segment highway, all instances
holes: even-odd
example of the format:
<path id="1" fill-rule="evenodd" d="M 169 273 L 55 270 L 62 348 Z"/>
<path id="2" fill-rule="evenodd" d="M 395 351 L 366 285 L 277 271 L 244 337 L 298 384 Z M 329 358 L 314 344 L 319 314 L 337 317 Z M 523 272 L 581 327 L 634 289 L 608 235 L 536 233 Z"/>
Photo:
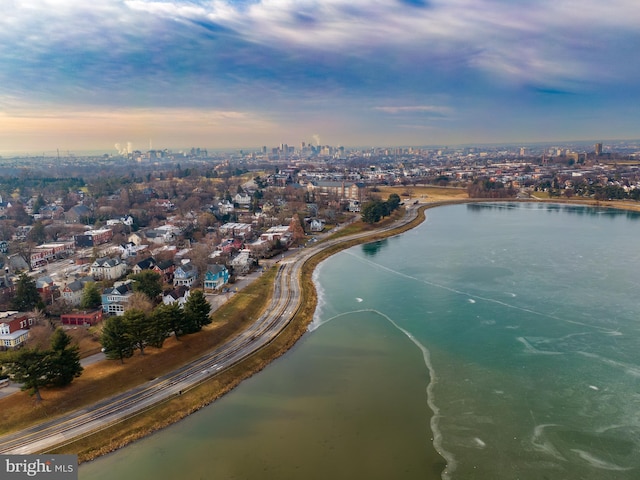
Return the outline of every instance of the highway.
<path id="1" fill-rule="evenodd" d="M 371 231 L 341 238 L 320 242 L 312 247 L 302 248 L 279 263 L 271 302 L 263 315 L 256 320 L 253 325 L 233 339 L 202 357 L 162 377 L 155 379 L 125 393 L 111 397 L 91 406 L 17 432 L 0 437 L 0 454 L 28 454 L 45 452 L 72 442 L 79 438 L 118 423 L 159 403 L 182 393 L 246 358 L 274 339 L 294 317 L 301 303 L 301 292 L 300 275 L 303 264 L 321 250 L 346 241 L 368 237 Z M 416 205 L 408 208 L 404 218 L 384 230 L 390 230 L 415 218 L 418 210 Z"/>

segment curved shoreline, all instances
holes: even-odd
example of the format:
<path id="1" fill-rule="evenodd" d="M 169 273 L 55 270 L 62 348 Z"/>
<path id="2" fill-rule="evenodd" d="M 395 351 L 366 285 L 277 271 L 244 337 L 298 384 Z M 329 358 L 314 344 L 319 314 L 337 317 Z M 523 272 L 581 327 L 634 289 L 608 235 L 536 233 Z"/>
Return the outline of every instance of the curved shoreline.
<path id="1" fill-rule="evenodd" d="M 302 291 L 302 301 L 296 313 L 287 326 L 275 340 L 246 359 L 217 376 L 211 378 L 179 398 L 167 400 L 106 429 L 91 433 L 83 438 L 75 439 L 63 446 L 59 446 L 50 453 L 77 453 L 81 461 L 87 461 L 116 450 L 153 433 L 182 419 L 219 398 L 284 354 L 307 332 L 317 306 L 317 295 L 313 279 L 313 273 L 319 263 L 338 252 L 356 245 L 372 242 L 397 235 L 411 229 L 425 221 L 427 209 L 448 205 L 481 202 L 535 202 L 573 204 L 593 207 L 616 208 L 627 210 L 634 209 L 590 201 L 522 200 L 511 199 L 454 199 L 421 204 L 409 209 L 403 217 L 389 222 L 389 224 L 350 238 L 348 236 L 336 244 L 323 249 L 304 261 L 299 278 Z"/>
<path id="2" fill-rule="evenodd" d="M 461 202 L 453 201 L 421 205 L 391 223 L 359 235 L 355 238 L 348 238 L 321 250 L 305 260 L 301 267 L 300 280 L 302 295 L 302 301 L 297 311 L 290 322 L 274 341 L 221 374 L 215 376 L 176 399 L 167 400 L 120 423 L 92 433 L 83 438 L 77 439 L 55 449 L 50 453 L 74 453 L 79 455 L 80 462 L 89 461 L 122 448 L 135 441 L 173 424 L 213 402 L 232 390 L 244 380 L 259 372 L 269 364 L 287 352 L 308 330 L 308 326 L 312 322 L 317 304 L 317 295 L 313 280 L 313 273 L 320 262 L 340 251 L 355 245 L 366 243 L 397 235 L 417 226 L 425 220 L 424 212 L 427 208 Z M 168 415 L 157 414 L 159 410 L 172 412 Z M 147 419 L 154 419 L 150 424 Z"/>

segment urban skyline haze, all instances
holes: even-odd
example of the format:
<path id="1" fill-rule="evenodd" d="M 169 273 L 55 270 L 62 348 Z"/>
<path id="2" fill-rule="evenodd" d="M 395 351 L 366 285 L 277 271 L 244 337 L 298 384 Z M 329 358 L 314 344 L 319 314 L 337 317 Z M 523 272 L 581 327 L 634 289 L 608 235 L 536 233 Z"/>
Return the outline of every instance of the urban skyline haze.
<path id="1" fill-rule="evenodd" d="M 636 0 L 584 1 L 560 0 L 346 0 L 158 1 L 136 0 L 5 0 L 0 30 L 0 153 L 93 150 L 116 151 L 115 145 L 130 142 L 139 149 L 188 147 L 226 148 L 306 142 L 348 146 L 379 145 L 421 145 L 638 138 L 639 73 L 640 5 Z"/>

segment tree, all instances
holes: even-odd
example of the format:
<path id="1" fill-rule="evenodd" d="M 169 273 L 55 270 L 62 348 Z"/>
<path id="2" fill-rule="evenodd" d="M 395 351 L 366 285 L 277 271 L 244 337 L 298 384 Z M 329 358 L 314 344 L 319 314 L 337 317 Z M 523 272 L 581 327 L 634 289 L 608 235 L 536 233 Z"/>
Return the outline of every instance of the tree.
<path id="1" fill-rule="evenodd" d="M 400 206 L 401 200 L 399 195 L 395 193 L 391 193 L 388 198 L 387 203 L 389 206 L 390 211 L 394 211 L 395 210 Z"/>
<path id="2" fill-rule="evenodd" d="M 142 292 L 152 301 L 162 292 L 161 275 L 158 273 L 151 270 L 144 270 L 139 273 L 129 276 L 130 279 L 134 280 L 133 289 L 137 292 Z"/>
<path id="3" fill-rule="evenodd" d="M 123 316 L 123 321 L 127 336 L 131 342 L 132 347 L 140 350 L 141 355 L 144 355 L 144 350 L 149 341 L 152 336 L 152 330 L 147 315 L 144 311 L 137 309 L 128 309 Z"/>
<path id="4" fill-rule="evenodd" d="M 11 303 L 13 309 L 24 312 L 30 311 L 37 307 L 40 308 L 44 308 L 44 305 L 37 289 L 35 280 L 24 272 L 19 276 L 16 286 L 15 295 Z"/>
<path id="5" fill-rule="evenodd" d="M 162 348 L 165 339 L 170 336 L 174 325 L 172 311 L 168 309 L 168 305 L 161 304 L 153 310 L 153 312 L 148 317 L 149 331 L 149 337 L 148 344 L 157 348 Z M 178 315 L 181 316 L 180 311 L 178 311 Z"/>
<path id="6" fill-rule="evenodd" d="M 49 380 L 47 375 L 50 370 L 48 351 L 37 349 L 23 348 L 19 350 L 14 350 L 4 353 L 0 359 L 0 363 L 7 367 L 8 372 L 13 381 L 22 384 L 21 390 L 25 391 L 30 390 L 29 395 L 35 395 L 38 402 L 42 400 L 40 389 L 46 386 Z"/>
<path id="7" fill-rule="evenodd" d="M 201 290 L 196 290 L 191 292 L 184 306 L 184 314 L 185 320 L 184 333 L 194 333 L 200 331 L 204 325 L 209 325 L 212 321 L 210 317 L 211 306 L 207 300 L 204 294 Z"/>
<path id="8" fill-rule="evenodd" d="M 379 205 L 379 201 L 366 202 L 362 207 L 361 212 L 362 221 L 366 223 L 372 224 L 377 222 L 381 219 L 381 215 Z"/>
<path id="9" fill-rule="evenodd" d="M 101 293 L 97 286 L 95 282 L 89 282 L 84 285 L 82 295 L 80 306 L 83 309 L 94 309 L 101 305 L 102 302 Z"/>
<path id="10" fill-rule="evenodd" d="M 304 230 L 301 223 L 300 219 L 297 215 L 293 215 L 290 224 L 289 229 L 292 233 L 294 243 L 295 242 L 299 242 L 304 240 L 305 234 Z"/>
<path id="11" fill-rule="evenodd" d="M 154 309 L 152 316 L 155 317 L 155 322 L 166 326 L 167 331 L 175 333 L 174 334 L 177 340 L 182 333 L 185 327 L 185 318 L 184 313 L 180 305 L 176 302 L 169 304 L 161 304 Z"/>
<path id="12" fill-rule="evenodd" d="M 27 235 L 27 239 L 37 244 L 43 243 L 46 239 L 45 229 L 42 222 L 39 221 L 34 224 L 32 228 Z"/>
<path id="13" fill-rule="evenodd" d="M 83 370 L 80 362 L 79 347 L 75 345 L 70 346 L 71 342 L 71 338 L 63 329 L 59 328 L 55 330 L 51 339 L 51 350 L 49 353 L 49 361 L 51 366 L 51 370 L 49 376 L 49 384 L 60 387 L 65 386 L 71 383 L 73 379 L 80 376 Z"/>
<path id="14" fill-rule="evenodd" d="M 126 326 L 122 316 L 116 316 L 107 319 L 104 324 L 101 336 L 101 343 L 108 359 L 120 359 L 121 363 L 124 363 L 124 358 L 132 357 L 134 349 L 132 339 L 128 336 Z"/>

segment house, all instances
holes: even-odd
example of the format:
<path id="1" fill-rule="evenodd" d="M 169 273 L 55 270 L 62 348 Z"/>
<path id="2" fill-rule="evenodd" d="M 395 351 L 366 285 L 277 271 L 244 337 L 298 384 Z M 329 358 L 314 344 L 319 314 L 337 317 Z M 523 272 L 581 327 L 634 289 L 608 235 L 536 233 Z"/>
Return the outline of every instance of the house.
<path id="1" fill-rule="evenodd" d="M 144 270 L 149 270 L 153 269 L 156 265 L 156 260 L 152 257 L 148 257 L 135 264 L 132 269 L 132 270 L 134 274 L 138 274 L 142 272 Z"/>
<path id="2" fill-rule="evenodd" d="M 137 246 L 141 245 L 143 242 L 143 237 L 142 237 L 137 233 L 133 233 L 128 236 L 127 241 Z"/>
<path id="3" fill-rule="evenodd" d="M 309 230 L 313 232 L 320 232 L 324 230 L 325 226 L 325 221 L 321 219 L 313 218 L 315 219 L 310 219 L 309 224 Z"/>
<path id="4" fill-rule="evenodd" d="M 110 219 L 106 221 L 107 226 L 111 226 L 119 224 L 123 224 L 127 226 L 132 226 L 134 222 L 134 218 L 130 215 L 126 215 L 128 216 L 117 218 L 119 219 Z"/>
<path id="5" fill-rule="evenodd" d="M 238 255 L 231 260 L 230 264 L 233 268 L 234 272 L 241 274 L 246 274 L 250 272 L 252 267 L 256 264 L 255 260 L 250 256 L 251 252 L 248 250 L 242 250 Z"/>
<path id="6" fill-rule="evenodd" d="M 85 284 L 95 281 L 94 278 L 86 276 L 88 277 L 81 277 L 75 280 L 64 285 L 61 295 L 65 302 L 72 306 L 79 306 L 82 300 L 83 291 Z"/>
<path id="7" fill-rule="evenodd" d="M 247 208 L 251 205 L 252 198 L 249 194 L 242 192 L 244 193 L 237 193 L 234 198 L 234 203 L 235 203 L 242 207 Z"/>
<path id="8" fill-rule="evenodd" d="M 180 233 L 180 229 L 177 227 L 169 225 L 165 225 L 154 229 L 149 229 L 144 232 L 145 238 L 150 242 L 156 244 L 165 244 L 174 242 L 177 238 Z"/>
<path id="9" fill-rule="evenodd" d="M 204 291 L 212 291 L 218 289 L 227 283 L 229 279 L 229 272 L 225 265 L 217 264 L 211 264 L 207 265 L 207 269 L 205 273 L 204 286 Z"/>
<path id="10" fill-rule="evenodd" d="M 162 296 L 163 304 L 168 305 L 177 302 L 179 306 L 183 307 L 188 298 L 190 294 L 190 289 L 185 286 L 180 286 L 172 289 L 167 290 L 163 292 Z"/>
<path id="11" fill-rule="evenodd" d="M 235 209 L 233 204 L 228 201 L 229 200 L 224 200 L 223 202 L 219 202 L 218 205 L 218 210 L 222 215 L 229 214 L 233 213 Z"/>
<path id="12" fill-rule="evenodd" d="M 64 215 L 66 223 L 82 223 L 91 216 L 91 210 L 86 206 L 81 204 L 70 208 Z"/>
<path id="13" fill-rule="evenodd" d="M 157 263 L 152 269 L 155 272 L 161 275 L 162 283 L 171 283 L 173 280 L 176 267 L 172 260 L 162 261 Z"/>
<path id="14" fill-rule="evenodd" d="M 118 258 L 112 258 L 104 257 L 94 261 L 91 265 L 90 270 L 93 277 L 100 280 L 115 280 L 121 277 L 126 273 L 127 265 Z"/>
<path id="15" fill-rule="evenodd" d="M 60 319 L 63 325 L 81 325 L 87 327 L 95 325 L 103 320 L 103 313 L 102 309 L 98 309 L 98 310 L 90 312 L 74 312 L 66 314 L 61 315 Z"/>
<path id="16" fill-rule="evenodd" d="M 124 314 L 129 299 L 133 293 L 133 283 L 130 279 L 124 282 L 116 282 L 113 287 L 103 290 L 102 297 L 102 311 L 106 314 L 120 316 Z"/>
<path id="17" fill-rule="evenodd" d="M 11 348 L 15 348 L 23 344 L 28 337 L 29 329 L 35 322 L 34 318 L 29 318 L 26 313 L 23 313 L 15 311 L 5 311 L 0 313 L 0 349 L 5 350 Z"/>
<path id="18" fill-rule="evenodd" d="M 173 282 L 174 286 L 185 286 L 189 287 L 194 284 L 197 279 L 198 275 L 197 267 L 191 262 L 187 262 L 177 267 L 174 273 L 174 277 Z"/>
<path id="19" fill-rule="evenodd" d="M 49 303 L 53 303 L 55 297 L 59 296 L 58 288 L 55 284 L 51 276 L 45 275 L 47 276 L 40 277 L 36 279 L 36 288 L 45 304 Z"/>

